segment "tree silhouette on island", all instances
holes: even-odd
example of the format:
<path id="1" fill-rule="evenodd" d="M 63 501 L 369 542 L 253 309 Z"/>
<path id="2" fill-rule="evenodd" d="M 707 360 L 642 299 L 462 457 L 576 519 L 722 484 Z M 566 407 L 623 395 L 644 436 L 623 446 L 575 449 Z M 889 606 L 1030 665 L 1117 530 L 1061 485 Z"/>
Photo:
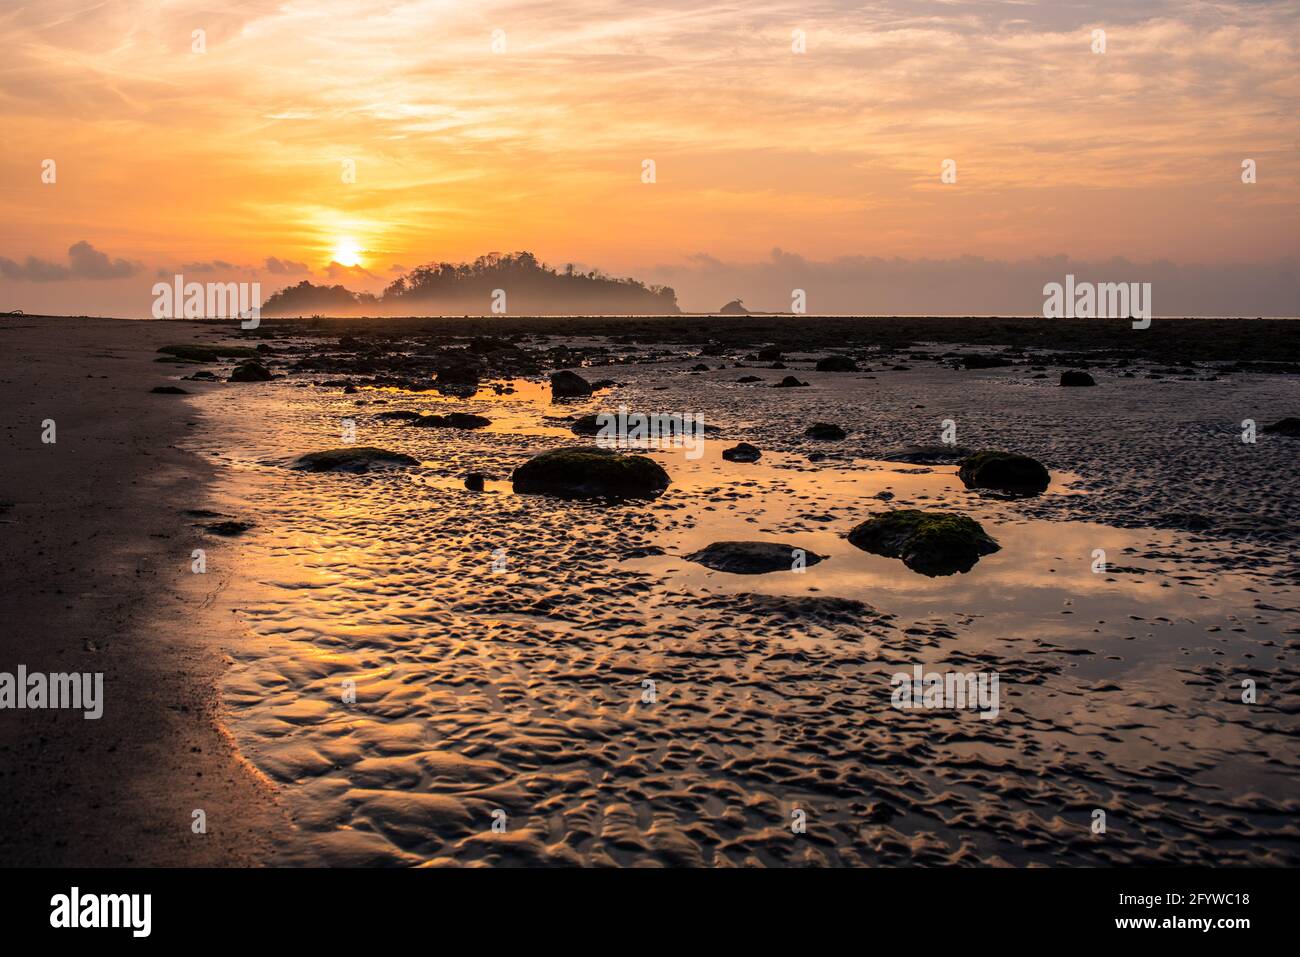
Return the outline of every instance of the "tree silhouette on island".
<path id="1" fill-rule="evenodd" d="M 365 292 L 355 293 L 341 285 L 316 285 L 306 280 L 275 292 L 262 307 L 261 313 L 268 316 L 355 315 L 471 315 L 499 313 L 517 315 L 663 315 L 680 313 L 673 288 L 646 284 L 633 278 L 613 278 L 598 270 L 576 271 L 570 263 L 561 272 L 539 261 L 530 251 L 508 254 L 489 253 L 469 263 L 437 262 L 415 268 L 388 285 L 380 296 Z"/>

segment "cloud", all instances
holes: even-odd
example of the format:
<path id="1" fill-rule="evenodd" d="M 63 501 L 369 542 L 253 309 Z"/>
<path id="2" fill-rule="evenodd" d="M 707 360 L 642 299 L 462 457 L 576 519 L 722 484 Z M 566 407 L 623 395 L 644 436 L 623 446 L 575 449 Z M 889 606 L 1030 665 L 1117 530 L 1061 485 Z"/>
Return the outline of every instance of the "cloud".
<path id="1" fill-rule="evenodd" d="M 0 274 L 9 279 L 39 282 L 51 282 L 73 280 L 109 280 L 126 278 L 136 274 L 143 268 L 141 264 L 123 259 L 112 259 L 105 253 L 95 249 L 89 242 L 82 240 L 69 247 L 67 265 L 28 256 L 22 264 L 0 256 Z"/>
<path id="2" fill-rule="evenodd" d="M 295 275 L 306 274 L 310 272 L 309 267 L 304 263 L 286 259 L 280 259 L 276 257 L 268 257 L 265 261 L 265 267 L 268 272 L 278 275 Z"/>
<path id="3" fill-rule="evenodd" d="M 1126 259 L 1082 260 L 1062 255 L 1019 260 L 1002 260 L 968 256 L 946 259 L 913 259 L 851 256 L 819 261 L 774 248 L 767 259 L 750 262 L 730 262 L 700 253 L 679 264 L 636 271 L 637 278 L 673 286 L 683 311 L 712 312 L 739 296 L 752 311 L 790 312 L 794 290 L 804 289 L 809 315 L 1042 315 L 1045 283 L 1063 283 L 1068 273 L 1081 282 L 1151 282 L 1153 311 L 1158 316 L 1293 316 L 1300 304 L 1300 261 L 1290 258 L 1258 263 L 1178 264 L 1166 261 L 1135 262 Z"/>

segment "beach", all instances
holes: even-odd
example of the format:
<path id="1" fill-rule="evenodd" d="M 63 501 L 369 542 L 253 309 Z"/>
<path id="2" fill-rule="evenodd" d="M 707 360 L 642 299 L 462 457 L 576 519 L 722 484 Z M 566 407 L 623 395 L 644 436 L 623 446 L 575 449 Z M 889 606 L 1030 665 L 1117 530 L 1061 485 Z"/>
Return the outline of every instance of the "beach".
<path id="1" fill-rule="evenodd" d="M 212 603 L 221 581 L 190 573 L 190 551 L 203 544 L 186 510 L 201 508 L 211 471 L 200 459 L 176 448 L 176 442 L 196 425 L 193 410 L 149 390 L 161 382 L 156 347 L 191 334 L 190 329 L 140 322 L 22 317 L 0 319 L 0 346 L 7 357 L 0 383 L 4 413 L 2 488 L 4 671 L 103 673 L 103 716 L 87 721 L 79 710 L 7 711 L 0 723 L 0 767 L 6 799 L 0 806 L 0 854 L 10 865 L 249 865 L 264 862 L 285 822 L 274 793 L 234 750 L 220 716 L 217 685 L 226 667 L 224 645 L 238 630 Z M 192 812 L 206 811 L 207 833 L 194 834 Z M 46 419 L 55 421 L 55 443 L 41 442 Z"/>
<path id="2" fill-rule="evenodd" d="M 1156 320 L 1149 336 L 1124 324 L 981 319 L 821 319 L 813 329 L 788 317 L 627 319 L 283 320 L 242 336 L 234 324 L 5 318 L 7 442 L 18 451 L 4 469 L 6 602 L 15 644 L 3 667 L 105 672 L 104 717 L 48 711 L 3 723 L 14 800 L 5 808 L 7 852 L 28 863 L 649 866 L 1296 864 L 1295 788 L 1300 597 L 1295 582 L 1295 438 L 1265 432 L 1243 443 L 1244 419 L 1263 425 L 1296 413 L 1297 324 L 1254 320 Z M 593 444 L 575 429 L 582 417 L 621 409 L 701 418 L 700 455 L 672 442 L 633 445 L 671 478 L 661 496 L 617 503 L 520 493 L 510 473 L 541 451 Z M 963 572 L 928 576 L 848 541 L 858 522 L 900 508 L 972 517 L 999 545 Z M 1042 495 L 1008 497 L 963 486 L 954 455 L 933 457 L 950 427 L 956 448 L 1013 450 L 1043 462 L 1052 479 Z M 999 676 L 997 712 L 898 707 L 896 676 L 934 672 Z M 798 549 L 807 563 L 750 575 L 712 569 L 696 558 L 712 544 L 740 540 Z M 296 469 L 300 455 L 343 447 L 377 447 L 412 462 L 358 473 Z M 160 346 L 254 349 L 271 380 L 224 382 L 246 358 L 158 362 Z M 582 374 L 594 393 L 556 401 L 547 377 L 561 368 Z M 756 463 L 721 455 L 742 441 L 762 449 Z M 57 821 L 76 821 L 61 845 L 38 839 Z M 1061 387 L 1067 370 L 1089 372 L 1095 387 Z M 192 809 L 205 808 L 208 834 L 190 832 Z M 42 420 L 57 421 L 58 443 L 40 443 Z M 819 422 L 843 429 L 838 439 L 807 434 Z M 428 416 L 482 416 L 463 428 Z M 205 549 L 206 572 L 192 572 L 192 549 Z"/>

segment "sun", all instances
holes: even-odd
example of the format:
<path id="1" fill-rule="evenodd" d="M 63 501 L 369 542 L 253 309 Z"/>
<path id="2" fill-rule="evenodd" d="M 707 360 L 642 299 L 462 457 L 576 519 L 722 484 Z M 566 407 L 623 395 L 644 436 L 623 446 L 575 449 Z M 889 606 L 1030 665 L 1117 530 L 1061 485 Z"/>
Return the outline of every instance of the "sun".
<path id="1" fill-rule="evenodd" d="M 337 241 L 333 254 L 333 260 L 342 266 L 351 267 L 360 266 L 362 259 L 361 254 L 362 250 L 356 240 L 345 236 Z"/>

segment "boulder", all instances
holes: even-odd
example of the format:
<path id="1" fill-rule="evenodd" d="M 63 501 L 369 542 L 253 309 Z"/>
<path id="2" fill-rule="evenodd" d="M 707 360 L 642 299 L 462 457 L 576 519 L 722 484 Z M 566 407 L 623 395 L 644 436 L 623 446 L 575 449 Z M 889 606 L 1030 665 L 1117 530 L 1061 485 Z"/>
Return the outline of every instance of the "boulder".
<path id="1" fill-rule="evenodd" d="M 816 423 L 805 429 L 805 435 L 810 438 L 821 440 L 840 440 L 846 437 L 845 431 L 840 427 L 836 425 L 827 423 Z"/>
<path id="2" fill-rule="evenodd" d="M 619 454 L 613 451 L 596 447 L 577 447 L 550 451 L 536 456 L 514 470 L 511 477 L 514 490 L 519 493 L 549 494 L 569 498 L 654 498 L 665 490 L 670 483 L 669 476 L 658 463 L 645 456 Z"/>
<path id="3" fill-rule="evenodd" d="M 1264 426 L 1262 431 L 1266 433 L 1277 434 L 1289 437 L 1300 437 L 1300 418 L 1294 417 L 1286 417 L 1274 423 Z"/>
<path id="4" fill-rule="evenodd" d="M 949 513 L 908 509 L 888 512 L 870 518 L 851 530 L 847 538 L 854 546 L 871 553 L 902 560 L 909 569 L 931 577 L 936 577 L 968 572 L 981 557 L 1000 550 L 998 543 L 985 533 L 979 523 L 967 517 Z"/>
<path id="5" fill-rule="evenodd" d="M 1060 375 L 1059 385 L 1063 387 L 1083 387 L 1096 386 L 1096 382 L 1092 376 L 1088 373 L 1080 370 L 1067 370 Z"/>
<path id="6" fill-rule="evenodd" d="M 816 364 L 816 371 L 823 372 L 849 372 L 858 370 L 857 363 L 850 357 L 842 355 L 832 355 L 820 359 Z"/>
<path id="7" fill-rule="evenodd" d="M 585 397 L 592 395 L 592 386 L 583 377 L 569 370 L 561 370 L 551 374 L 550 381 L 553 398 Z"/>
<path id="8" fill-rule="evenodd" d="M 957 446 L 943 445 L 907 445 L 881 454 L 880 461 L 922 465 L 952 464 L 971 455 L 971 450 Z"/>
<path id="9" fill-rule="evenodd" d="M 236 366 L 228 378 L 228 382 L 253 382 L 268 381 L 273 378 L 272 373 L 259 363 L 251 361 Z"/>
<path id="10" fill-rule="evenodd" d="M 736 299 L 727 303 L 719 310 L 719 314 L 724 315 L 748 315 L 749 311 L 743 306 L 742 300 Z"/>
<path id="11" fill-rule="evenodd" d="M 793 376 L 786 376 L 772 387 L 779 388 L 807 387 L 809 383 L 801 381 Z"/>
<path id="12" fill-rule="evenodd" d="M 471 491 L 480 492 L 484 491 L 485 485 L 485 480 L 490 477 L 484 473 L 478 472 L 469 472 L 464 478 L 465 488 Z"/>
<path id="13" fill-rule="evenodd" d="M 156 394 L 180 395 L 191 394 L 185 389 L 174 386 L 156 386 L 150 390 L 151 393 Z"/>
<path id="14" fill-rule="evenodd" d="M 410 425 L 415 427 L 436 428 L 476 429 L 485 427 L 491 424 L 491 420 L 483 416 L 459 412 L 454 412 L 444 415 L 424 415 L 410 421 Z"/>
<path id="15" fill-rule="evenodd" d="M 196 362 L 213 362 L 223 358 L 251 358 L 256 357 L 258 351 L 249 347 L 221 346 L 213 346 L 193 344 L 179 344 L 160 347 L 157 352 L 180 359 Z"/>
<path id="16" fill-rule="evenodd" d="M 958 475 L 967 488 L 984 488 L 1020 494 L 1037 494 L 1046 490 L 1050 483 L 1050 473 L 1042 464 L 1027 456 L 995 450 L 982 450 L 974 453 L 961 461 Z"/>
<path id="17" fill-rule="evenodd" d="M 723 460 L 744 463 L 750 463 L 758 461 L 763 453 L 757 446 L 742 442 L 731 448 L 723 450 L 722 455 Z"/>
<path id="18" fill-rule="evenodd" d="M 423 417 L 421 412 L 409 410 L 390 410 L 376 413 L 375 418 L 383 420 L 406 421 L 414 421 Z"/>
<path id="19" fill-rule="evenodd" d="M 713 543 L 702 549 L 687 555 L 686 559 L 703 565 L 711 569 L 736 574 L 760 574 L 778 571 L 792 571 L 802 558 L 803 566 L 811 566 L 823 561 L 826 557 L 785 544 L 749 541 L 724 541 Z"/>
<path id="20" fill-rule="evenodd" d="M 304 455 L 295 460 L 290 467 L 295 469 L 315 472 L 330 471 L 341 471 L 359 473 L 367 472 L 373 466 L 406 466 L 419 464 L 416 459 L 408 455 L 391 452 L 377 447 L 355 446 L 309 453 Z"/>
<path id="21" fill-rule="evenodd" d="M 772 362 L 782 360 L 783 356 L 781 349 L 774 345 L 764 347 L 757 352 L 757 356 L 758 360 Z"/>

